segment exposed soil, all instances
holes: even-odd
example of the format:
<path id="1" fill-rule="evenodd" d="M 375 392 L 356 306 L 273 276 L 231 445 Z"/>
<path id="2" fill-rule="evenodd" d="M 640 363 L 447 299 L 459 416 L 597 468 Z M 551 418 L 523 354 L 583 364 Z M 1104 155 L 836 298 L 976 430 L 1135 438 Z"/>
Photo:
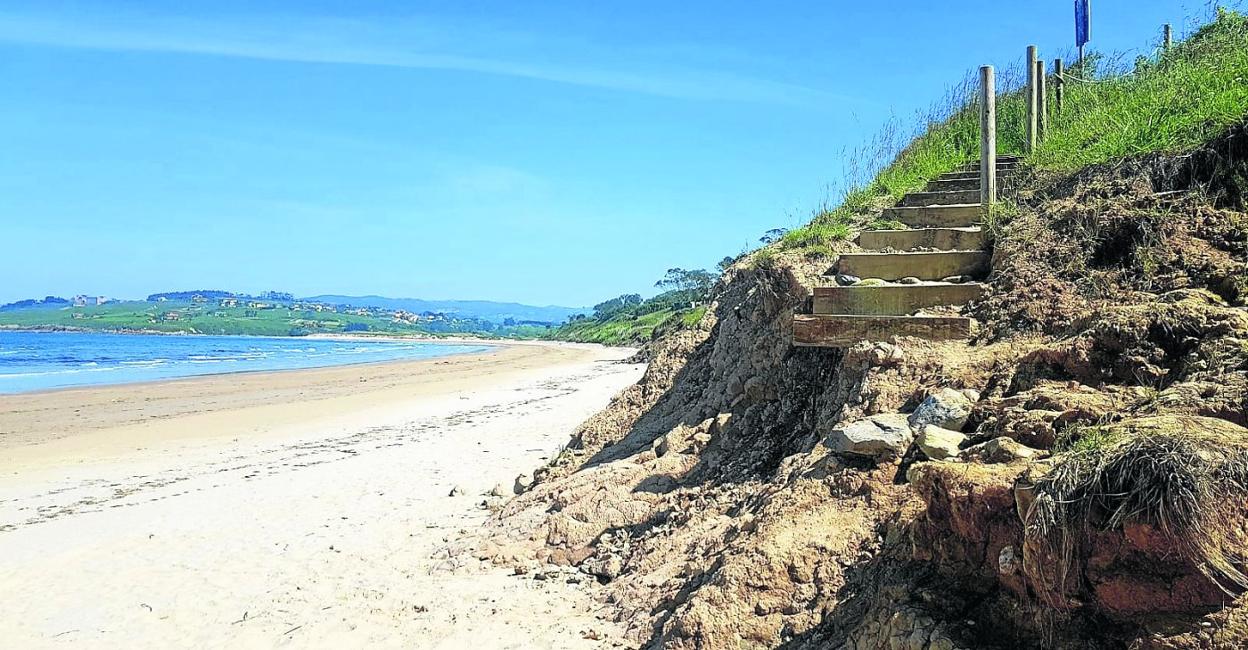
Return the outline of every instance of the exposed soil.
<path id="1" fill-rule="evenodd" d="M 637 646 L 673 648 L 1227 648 L 1248 646 L 1248 617 L 1240 586 L 1190 552 L 1183 531 L 1139 513 L 1111 517 L 1105 503 L 1088 504 L 1082 521 L 1040 526 L 1034 502 L 1050 497 L 1045 477 L 1064 468 L 1099 435 L 1137 435 L 1141 422 L 1166 423 L 1147 435 L 1248 445 L 1248 240 L 1244 202 L 1248 157 L 1243 128 L 1197 152 L 1181 157 L 1152 156 L 1063 178 L 1035 179 L 997 238 L 989 295 L 966 310 L 982 327 L 972 344 L 907 339 L 840 350 L 793 348 L 790 315 L 807 308 L 810 290 L 831 261 L 783 253 L 764 266 L 745 259 L 723 277 L 700 329 L 669 334 L 649 346 L 646 376 L 583 426 L 573 446 L 537 475 L 537 485 L 498 512 L 485 550 L 498 564 L 537 560 L 572 566 L 597 577 Z M 909 411 L 940 388 L 972 389 L 975 398 L 962 448 L 1005 437 L 1035 451 L 963 454 L 956 462 L 930 462 L 916 446 L 895 458 L 863 459 L 832 453 L 826 439 L 836 425 L 865 416 Z M 1229 479 L 1193 516 L 1218 530 L 1218 544 L 1243 545 L 1248 488 Z M 1228 553 L 1231 570 L 1242 569 L 1237 551 Z"/>

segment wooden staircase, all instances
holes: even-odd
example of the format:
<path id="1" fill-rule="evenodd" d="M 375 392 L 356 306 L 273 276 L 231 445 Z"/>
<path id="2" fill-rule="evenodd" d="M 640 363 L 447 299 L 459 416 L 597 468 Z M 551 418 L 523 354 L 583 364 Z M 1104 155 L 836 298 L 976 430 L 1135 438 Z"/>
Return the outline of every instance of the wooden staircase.
<path id="1" fill-rule="evenodd" d="M 982 296 L 984 285 L 977 281 L 988 275 L 990 263 L 986 236 L 980 227 L 979 162 L 931 181 L 924 191 L 908 194 L 896 207 L 885 210 L 882 218 L 898 221 L 911 229 L 863 231 L 857 241 L 866 252 L 841 255 L 830 273 L 835 284 L 815 288 L 812 315 L 794 315 L 793 332 L 795 346 L 844 347 L 863 341 L 878 341 L 900 336 L 913 336 L 931 340 L 957 340 L 971 337 L 973 320 L 959 315 L 926 314 L 922 311 L 940 307 L 959 307 Z M 1020 164 L 1017 157 L 998 157 L 998 177 L 1007 176 Z"/>

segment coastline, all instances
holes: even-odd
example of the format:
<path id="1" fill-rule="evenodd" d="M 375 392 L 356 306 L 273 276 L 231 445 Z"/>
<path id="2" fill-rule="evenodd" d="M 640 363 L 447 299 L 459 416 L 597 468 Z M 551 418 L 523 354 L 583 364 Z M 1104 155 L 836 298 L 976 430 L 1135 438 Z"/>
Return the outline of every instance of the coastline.
<path id="1" fill-rule="evenodd" d="M 209 376 L 0 396 L 0 577 L 0 637 L 30 648 L 82 645 L 119 648 L 316 646 L 321 647 L 598 647 L 597 638 L 620 638 L 598 618 L 591 585 L 526 579 L 473 557 L 466 537 L 489 516 L 480 496 L 551 458 L 579 423 L 640 376 L 641 366 L 623 363 L 632 350 L 575 344 L 503 345 L 488 353 L 299 370 Z M 464 496 L 446 496 L 456 486 Z"/>

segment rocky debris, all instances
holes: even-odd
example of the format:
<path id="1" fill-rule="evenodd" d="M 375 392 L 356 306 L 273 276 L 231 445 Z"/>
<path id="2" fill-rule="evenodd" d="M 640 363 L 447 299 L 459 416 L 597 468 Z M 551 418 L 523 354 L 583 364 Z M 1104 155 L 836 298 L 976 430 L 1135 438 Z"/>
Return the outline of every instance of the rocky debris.
<path id="1" fill-rule="evenodd" d="M 833 429 L 829 434 L 827 444 L 832 450 L 840 453 L 877 459 L 903 455 L 913 441 L 914 435 L 906 415 L 893 413 L 876 415 L 848 423 Z"/>
<path id="2" fill-rule="evenodd" d="M 766 379 L 760 376 L 755 376 L 747 380 L 744 384 L 744 391 L 747 397 L 754 401 L 768 401 L 778 399 L 778 394 L 774 386 Z"/>
<path id="3" fill-rule="evenodd" d="M 960 452 L 959 456 L 964 460 L 976 460 L 984 463 L 993 464 L 1010 463 L 1019 460 L 1036 458 L 1041 456 L 1044 452 L 1021 444 L 1011 438 L 1003 437 L 998 437 L 983 443 L 971 446 Z"/>
<path id="4" fill-rule="evenodd" d="M 970 415 L 973 405 L 966 395 L 952 388 L 941 388 L 925 398 L 909 417 L 909 425 L 916 430 L 921 430 L 924 426 L 932 425 L 945 429 L 960 431 L 966 423 Z"/>
<path id="5" fill-rule="evenodd" d="M 962 433 L 945 429 L 933 425 L 929 425 L 924 427 L 915 441 L 919 448 L 930 460 L 944 460 L 958 456 L 959 452 L 959 445 L 966 440 L 967 436 Z"/>
<path id="6" fill-rule="evenodd" d="M 533 486 L 534 482 L 533 478 L 530 475 L 522 473 L 515 478 L 513 485 L 513 493 L 516 495 L 520 495 L 527 491 Z"/>
<path id="7" fill-rule="evenodd" d="M 899 346 L 885 342 L 878 342 L 873 345 L 870 352 L 872 364 L 876 366 L 887 366 L 896 365 L 904 361 L 905 356 L 902 350 Z"/>
<path id="8" fill-rule="evenodd" d="M 862 279 L 856 276 L 844 274 L 837 274 L 835 278 L 836 283 L 841 286 L 851 286 L 859 283 Z"/>

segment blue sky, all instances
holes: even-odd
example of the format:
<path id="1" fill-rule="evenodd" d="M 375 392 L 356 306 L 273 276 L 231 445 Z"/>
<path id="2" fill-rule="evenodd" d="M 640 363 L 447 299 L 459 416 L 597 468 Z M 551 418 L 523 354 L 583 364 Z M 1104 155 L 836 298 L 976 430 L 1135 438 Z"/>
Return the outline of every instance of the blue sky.
<path id="1" fill-rule="evenodd" d="M 155 2 L 0 2 L 0 303 L 33 296 L 86 293 L 139 298 L 153 291 L 202 288 L 509 300 L 538 304 L 587 305 L 624 292 L 650 292 L 667 267 L 705 268 L 750 246 L 769 228 L 798 226 L 821 200 L 839 193 L 842 151 L 871 137 L 892 115 L 906 120 L 979 64 L 1009 65 L 1033 42 L 1050 58 L 1073 41 L 1071 1 L 750 2 L 695 0 L 676 2 L 273 1 Z M 1182 33 L 1208 9 L 1202 1 L 1093 0 L 1093 47 L 1105 51 L 1148 49 L 1167 20 Z"/>

